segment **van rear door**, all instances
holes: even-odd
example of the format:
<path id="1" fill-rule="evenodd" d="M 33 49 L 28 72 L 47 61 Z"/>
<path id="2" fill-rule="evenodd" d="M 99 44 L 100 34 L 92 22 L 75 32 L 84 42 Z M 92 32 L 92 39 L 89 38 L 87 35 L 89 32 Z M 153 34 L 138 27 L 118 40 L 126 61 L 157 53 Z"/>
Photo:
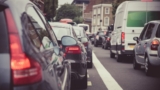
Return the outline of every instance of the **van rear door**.
<path id="1" fill-rule="evenodd" d="M 4 7 L 1 3 L 0 5 L 0 90 L 9 90 L 11 89 L 10 84 L 11 86 L 11 75 L 10 62 L 9 47 L 8 37 L 8 33 L 7 30 L 8 32 L 6 25 L 5 15 L 3 10 L 5 9 L 5 5 Z"/>

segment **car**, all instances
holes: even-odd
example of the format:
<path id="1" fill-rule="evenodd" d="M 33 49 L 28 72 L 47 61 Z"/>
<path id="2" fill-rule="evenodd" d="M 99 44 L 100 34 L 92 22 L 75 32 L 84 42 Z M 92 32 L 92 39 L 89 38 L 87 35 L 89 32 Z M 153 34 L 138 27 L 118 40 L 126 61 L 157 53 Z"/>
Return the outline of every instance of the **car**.
<path id="1" fill-rule="evenodd" d="M 1 0 L 0 3 L 0 20 L 1 18 L 0 25 L 0 42 L 1 40 L 0 47 L 0 90 L 61 90 L 63 89 L 70 90 L 70 85 L 71 67 L 69 62 L 68 61 L 64 61 L 63 56 L 59 53 L 61 52 L 57 42 L 57 40 L 50 26 L 41 12 L 36 5 L 34 5 L 31 1 L 27 0 Z"/>
<path id="2" fill-rule="evenodd" d="M 97 47 L 98 45 L 102 45 L 103 36 L 105 35 L 106 31 L 103 31 L 101 30 L 97 32 L 94 38 L 94 46 Z"/>
<path id="3" fill-rule="evenodd" d="M 107 31 L 106 35 L 104 36 L 102 40 L 103 40 L 102 43 L 102 48 L 107 49 L 111 48 L 110 47 L 111 34 L 111 31 Z"/>
<path id="4" fill-rule="evenodd" d="M 133 50 L 136 43 L 137 42 L 133 40 L 133 37 L 139 36 L 142 31 L 143 28 L 145 23 L 146 23 L 153 20 L 158 20 L 160 19 L 159 14 L 160 16 L 160 10 L 156 8 L 160 8 L 160 3 L 159 1 L 151 2 L 147 3 L 150 9 L 147 9 L 146 2 L 136 1 L 126 1 L 122 3 L 118 6 L 115 16 L 115 18 L 114 29 L 111 35 L 111 42 L 110 57 L 113 58 L 114 58 L 116 54 L 116 56 L 117 62 L 121 62 L 125 57 L 130 56 L 128 57 L 133 57 Z"/>
<path id="5" fill-rule="evenodd" d="M 88 24 L 87 24 L 80 23 L 76 25 L 79 27 L 83 27 L 86 32 L 89 32 L 90 30 L 90 28 Z"/>
<path id="6" fill-rule="evenodd" d="M 70 64 L 71 62 L 71 88 L 73 88 L 75 87 L 73 86 L 78 86 L 76 87 L 75 88 L 86 89 L 87 87 L 87 53 L 83 44 L 79 41 L 77 36 L 74 30 L 72 25 L 68 24 L 52 22 L 50 22 L 50 24 L 57 37 L 59 44 L 61 44 L 62 45 L 62 49 L 64 53 L 65 58 L 67 59 L 71 59 Z M 62 42 L 61 38 L 66 37 L 69 36 L 67 40 L 69 41 L 65 43 L 69 45 L 63 45 L 62 44 Z M 74 45 L 70 45 L 72 42 L 72 40 L 76 42 L 76 44 Z M 74 39 L 71 39 L 72 38 Z M 78 85 L 75 85 L 76 84 Z"/>
<path id="7" fill-rule="evenodd" d="M 151 75 L 156 72 L 157 73 L 159 71 L 160 67 L 160 61 L 158 55 L 158 48 L 160 41 L 160 20 L 156 20 L 158 21 L 151 21 L 147 23 L 143 29 L 143 30 L 139 37 L 134 37 L 133 40 L 135 40 L 137 43 L 134 49 L 134 53 L 133 68 L 135 69 L 139 69 L 142 67 L 140 66 L 145 66 L 145 71 L 146 75 Z"/>
<path id="8" fill-rule="evenodd" d="M 93 64 L 92 59 L 92 47 L 91 43 L 84 30 L 82 27 L 75 27 L 77 26 L 73 27 L 74 30 L 78 38 L 83 44 L 84 45 L 87 52 L 87 66 L 88 68 L 92 68 Z"/>

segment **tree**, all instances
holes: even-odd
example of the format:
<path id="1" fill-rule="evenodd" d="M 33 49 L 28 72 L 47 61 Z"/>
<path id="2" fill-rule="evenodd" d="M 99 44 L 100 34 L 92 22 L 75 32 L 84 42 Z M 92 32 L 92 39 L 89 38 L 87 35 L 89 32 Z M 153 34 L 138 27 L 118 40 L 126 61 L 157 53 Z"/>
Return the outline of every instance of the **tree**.
<path id="1" fill-rule="evenodd" d="M 53 19 L 53 18 L 56 14 L 56 10 L 58 7 L 58 0 L 44 0 L 44 12 L 46 15 L 47 20 L 51 21 L 50 20 L 52 19 Z"/>
<path id="2" fill-rule="evenodd" d="M 63 5 L 58 9 L 56 17 L 56 21 L 60 21 L 60 19 L 64 18 L 68 18 L 73 20 L 74 22 L 74 20 L 78 22 L 81 20 L 80 16 L 81 17 L 82 16 L 82 12 L 77 6 L 68 4 L 65 4 Z M 78 19 L 79 21 L 77 21 Z"/>

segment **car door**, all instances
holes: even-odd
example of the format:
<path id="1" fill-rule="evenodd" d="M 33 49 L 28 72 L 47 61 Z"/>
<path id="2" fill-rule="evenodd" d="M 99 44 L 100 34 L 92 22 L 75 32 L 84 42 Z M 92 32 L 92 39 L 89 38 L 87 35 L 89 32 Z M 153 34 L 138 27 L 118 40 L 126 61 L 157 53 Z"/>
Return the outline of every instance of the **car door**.
<path id="1" fill-rule="evenodd" d="M 55 58 L 52 54 L 52 58 L 54 58 L 51 60 L 55 60 L 57 57 L 57 63 L 55 65 L 55 69 L 53 69 L 57 72 L 57 76 L 59 77 L 61 84 L 61 89 L 64 90 L 70 90 L 70 80 L 71 68 L 70 63 L 64 60 L 62 51 L 61 50 L 59 54 L 59 52 L 60 49 L 57 42 L 56 36 L 53 31 L 49 24 L 50 23 L 47 23 L 44 17 L 40 11 L 39 11 L 37 7 L 37 14 L 38 12 L 40 16 L 48 31 L 48 33 L 51 39 L 50 40 L 55 44 L 54 46 Z M 57 52 L 58 54 L 56 54 Z"/>
<path id="2" fill-rule="evenodd" d="M 145 35 L 143 41 L 141 42 L 140 51 L 141 49 L 142 59 L 142 63 L 145 63 L 145 52 L 148 45 L 149 44 L 151 44 L 149 42 L 153 32 L 156 25 L 154 23 L 150 23 L 145 33 Z"/>
<path id="3" fill-rule="evenodd" d="M 53 35 L 52 38 L 49 32 L 48 27 L 49 27 L 51 26 L 47 26 L 40 16 L 40 15 L 35 7 L 29 5 L 27 8 L 26 12 L 28 16 L 28 18 L 30 21 L 32 25 L 35 30 L 35 31 L 38 36 L 39 41 L 40 39 L 41 44 L 39 48 L 40 50 L 40 52 L 47 63 L 47 66 L 44 72 L 43 71 L 44 75 L 44 78 L 45 80 L 51 88 L 51 90 L 56 90 L 54 89 L 58 90 L 62 87 L 56 85 L 60 84 L 63 85 L 63 81 L 62 83 L 58 76 L 58 72 L 57 67 L 62 64 L 62 60 L 64 59 L 58 60 L 61 58 L 58 55 L 58 51 L 54 50 L 59 47 L 58 46 L 57 41 L 53 39 Z M 34 39 L 33 42 L 35 42 Z"/>
<path id="4" fill-rule="evenodd" d="M 148 23 L 145 27 L 144 25 L 144 28 L 141 34 L 140 35 L 138 42 L 135 48 L 136 53 L 135 51 L 137 57 L 137 61 L 140 63 L 143 63 L 143 56 L 142 58 L 143 55 L 142 50 L 141 50 L 143 46 L 142 46 L 145 34 L 146 31 L 148 27 Z"/>

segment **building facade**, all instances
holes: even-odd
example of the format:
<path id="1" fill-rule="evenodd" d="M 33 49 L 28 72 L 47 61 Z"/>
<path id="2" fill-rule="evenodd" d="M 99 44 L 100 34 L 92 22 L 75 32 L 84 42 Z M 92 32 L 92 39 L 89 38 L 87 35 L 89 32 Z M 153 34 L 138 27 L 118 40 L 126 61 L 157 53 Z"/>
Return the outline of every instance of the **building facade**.
<path id="1" fill-rule="evenodd" d="M 114 20 L 113 22 L 112 8 L 112 4 L 97 4 L 99 5 L 94 5 L 92 9 L 92 33 L 96 32 L 100 29 L 103 30 L 107 30 L 107 27 L 112 24 L 113 24 Z"/>

